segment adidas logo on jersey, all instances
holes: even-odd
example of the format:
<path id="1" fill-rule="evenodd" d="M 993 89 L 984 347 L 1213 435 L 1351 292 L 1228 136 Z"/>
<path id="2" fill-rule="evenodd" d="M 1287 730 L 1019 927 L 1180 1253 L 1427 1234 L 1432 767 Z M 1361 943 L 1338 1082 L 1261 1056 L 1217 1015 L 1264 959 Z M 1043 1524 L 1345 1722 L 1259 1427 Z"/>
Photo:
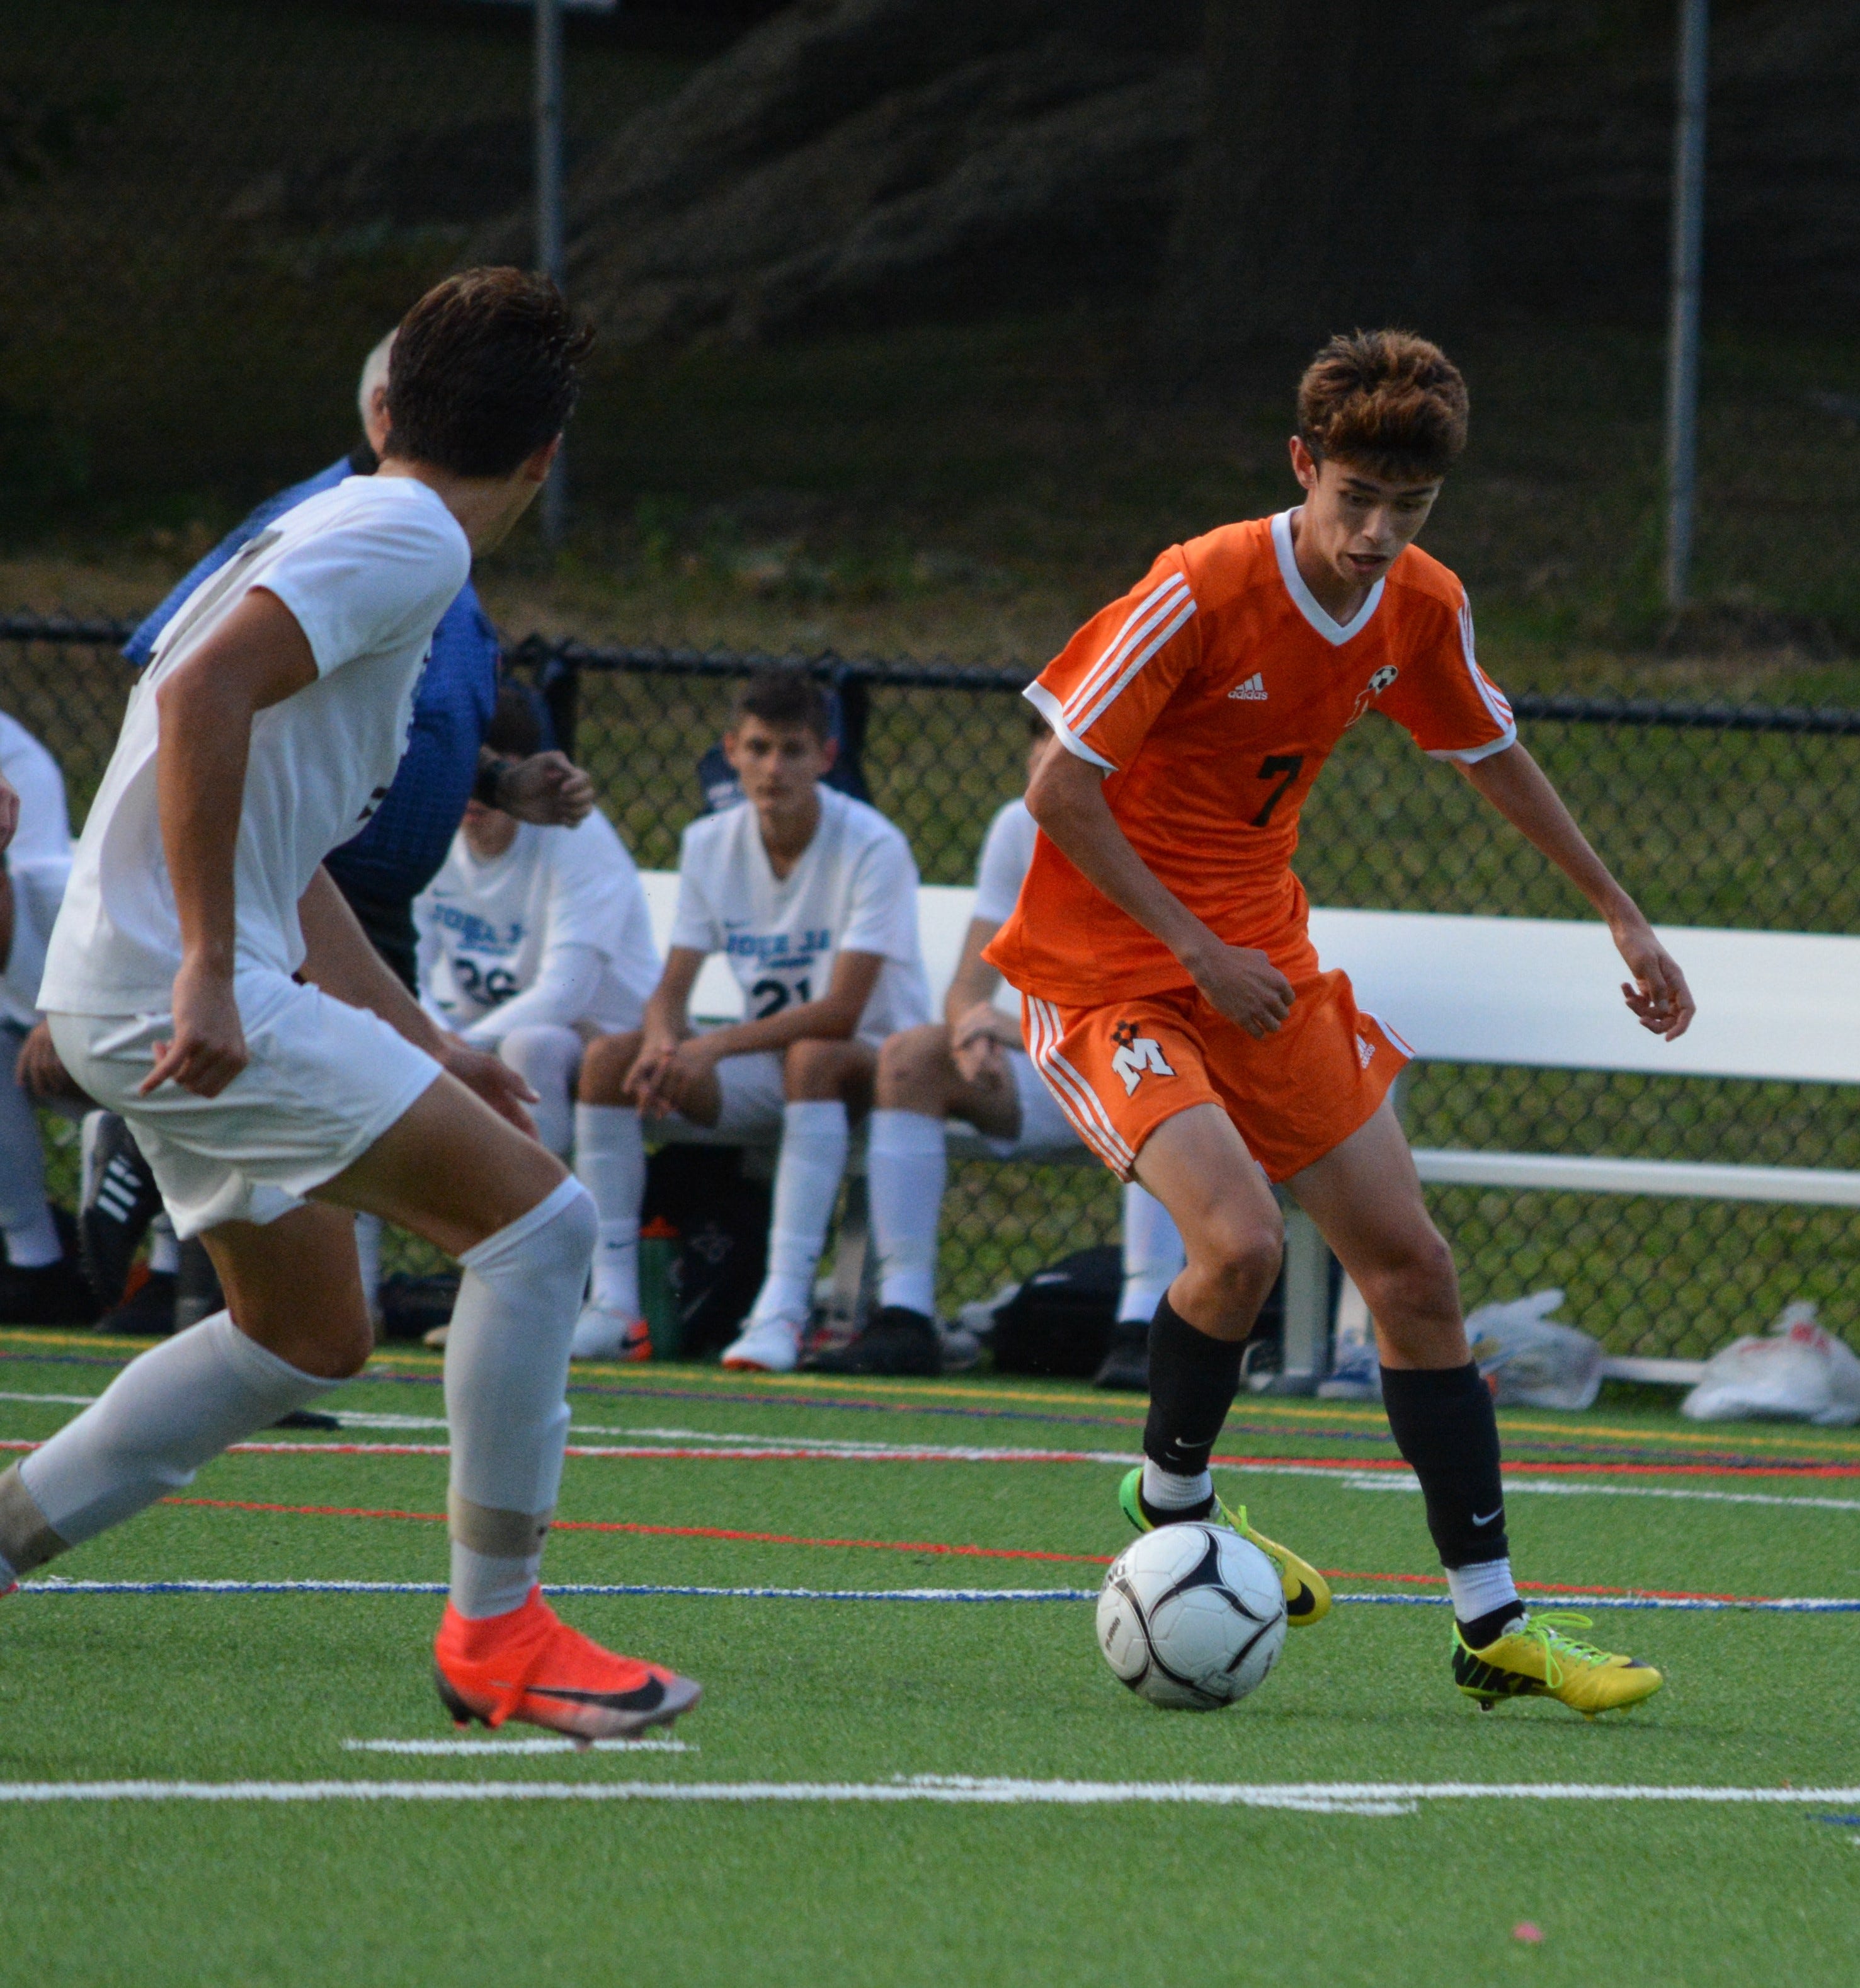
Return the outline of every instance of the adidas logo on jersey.
<path id="1" fill-rule="evenodd" d="M 1262 673 L 1257 672 L 1227 693 L 1229 698 L 1250 701 L 1266 701 L 1269 695 L 1264 686 Z"/>

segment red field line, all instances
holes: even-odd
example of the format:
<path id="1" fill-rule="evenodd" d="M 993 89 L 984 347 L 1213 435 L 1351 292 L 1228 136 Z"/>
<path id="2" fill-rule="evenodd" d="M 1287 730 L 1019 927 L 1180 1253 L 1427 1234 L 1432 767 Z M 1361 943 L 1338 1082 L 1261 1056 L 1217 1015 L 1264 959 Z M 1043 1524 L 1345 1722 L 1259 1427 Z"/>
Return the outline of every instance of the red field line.
<path id="1" fill-rule="evenodd" d="M 556 1520 L 550 1530 L 772 1543 L 814 1547 L 854 1548 L 952 1556 L 1108 1565 L 1111 1557 L 933 1542 L 897 1542 L 851 1538 L 820 1538 L 734 1529 L 653 1525 L 633 1522 Z M 166 1504 L 222 1510 L 363 1519 L 399 1520 L 445 1523 L 445 1513 L 205 1499 L 172 1497 L 161 1501 Z"/>
<path id="2" fill-rule="evenodd" d="M 885 1550 L 958 1557 L 1108 1565 L 1113 1556 L 1002 1548 L 941 1542 L 903 1542 L 810 1537 L 722 1528 L 658 1526 L 637 1523 L 557 1520 L 551 1530 L 771 1543 L 810 1547 Z M 445 1523 L 443 1513 L 171 1496 L 161 1502 L 169 1505 L 270 1513 Z M 1520 1591 L 1535 1594 L 1642 1596 L 1650 1599 L 1750 1604 L 1774 1598 L 1707 1591 L 1658 1590 L 1644 1587 L 1518 1581 Z M 1320 1570 L 1329 1579 L 1443 1587 L 1444 1576 L 1334 1569 Z"/>

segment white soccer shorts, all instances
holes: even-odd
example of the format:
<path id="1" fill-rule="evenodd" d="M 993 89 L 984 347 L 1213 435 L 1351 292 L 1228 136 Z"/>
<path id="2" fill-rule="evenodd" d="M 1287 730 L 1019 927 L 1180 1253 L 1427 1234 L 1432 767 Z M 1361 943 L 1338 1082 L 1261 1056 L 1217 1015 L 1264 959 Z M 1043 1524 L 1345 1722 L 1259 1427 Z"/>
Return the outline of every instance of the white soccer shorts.
<path id="1" fill-rule="evenodd" d="M 265 1224 L 301 1205 L 313 1190 L 343 1172 L 403 1115 L 440 1074 L 440 1065 L 374 1015 L 276 972 L 252 972 L 238 975 L 235 987 L 250 1061 L 218 1097 L 204 1098 L 170 1081 L 146 1097 L 136 1089 L 154 1064 L 154 1044 L 172 1036 L 172 1016 L 164 1013 L 114 1017 L 54 1014 L 49 1017 L 53 1040 L 69 1073 L 95 1101 L 127 1120 L 151 1168 L 179 1237 L 186 1238 L 232 1220 Z"/>

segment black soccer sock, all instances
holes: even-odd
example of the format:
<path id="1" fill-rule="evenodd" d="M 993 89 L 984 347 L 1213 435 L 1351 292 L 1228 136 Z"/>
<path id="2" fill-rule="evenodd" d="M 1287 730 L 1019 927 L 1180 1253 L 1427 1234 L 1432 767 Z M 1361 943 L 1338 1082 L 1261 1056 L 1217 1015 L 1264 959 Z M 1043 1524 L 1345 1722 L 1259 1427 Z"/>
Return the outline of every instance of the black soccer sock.
<path id="1" fill-rule="evenodd" d="M 1420 1479 L 1429 1526 L 1443 1567 L 1456 1568 L 1508 1557 L 1500 1462 L 1500 1445 L 1492 1398 L 1475 1362 L 1447 1370 L 1381 1370 L 1385 1408 L 1398 1449 Z"/>
<path id="2" fill-rule="evenodd" d="M 1243 1342 L 1219 1341 L 1192 1326 L 1174 1310 L 1165 1293 L 1148 1327 L 1150 1405 L 1142 1441 L 1145 1456 L 1172 1475 L 1194 1477 L 1207 1470 L 1212 1450 L 1238 1388 Z"/>

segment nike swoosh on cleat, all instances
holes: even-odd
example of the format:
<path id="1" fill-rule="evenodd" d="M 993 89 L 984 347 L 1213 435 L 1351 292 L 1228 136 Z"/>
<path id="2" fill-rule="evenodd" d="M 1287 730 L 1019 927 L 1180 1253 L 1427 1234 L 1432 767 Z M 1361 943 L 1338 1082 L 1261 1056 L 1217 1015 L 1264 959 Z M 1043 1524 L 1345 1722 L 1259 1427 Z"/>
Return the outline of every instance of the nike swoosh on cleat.
<path id="1" fill-rule="evenodd" d="M 1300 1582 L 1296 1596 L 1287 1598 L 1285 1604 L 1287 1618 L 1300 1616 L 1311 1613 L 1316 1605 L 1315 1596 L 1307 1585 Z"/>
<path id="2" fill-rule="evenodd" d="M 658 1709 L 667 1696 L 664 1685 L 658 1679 L 649 1679 L 645 1684 L 629 1692 L 607 1692 L 531 1685 L 527 1689 L 527 1696 L 629 1712 L 648 1712 Z"/>

